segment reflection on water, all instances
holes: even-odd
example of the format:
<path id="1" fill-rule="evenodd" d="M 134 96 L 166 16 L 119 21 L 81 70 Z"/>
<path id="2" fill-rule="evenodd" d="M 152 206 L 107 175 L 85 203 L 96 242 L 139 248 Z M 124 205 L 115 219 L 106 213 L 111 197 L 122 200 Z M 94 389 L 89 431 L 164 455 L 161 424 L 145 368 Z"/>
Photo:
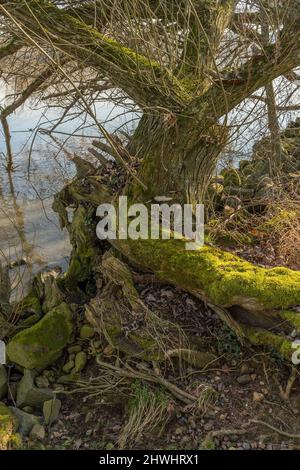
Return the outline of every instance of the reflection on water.
<path id="1" fill-rule="evenodd" d="M 26 159 L 19 155 L 16 171 L 11 174 L 7 174 L 3 161 L 0 168 L 0 258 L 4 264 L 11 264 L 11 277 L 14 290 L 13 296 L 17 298 L 21 295 L 33 274 L 49 265 L 58 265 L 64 270 L 67 265 L 70 248 L 67 232 L 60 230 L 56 214 L 52 210 L 53 195 L 73 176 L 73 167 L 71 163 L 62 159 L 44 158 L 32 162 L 31 172 L 27 172 Z M 45 156 L 45 149 L 42 156 Z"/>
<path id="2" fill-rule="evenodd" d="M 0 262 L 11 265 L 10 271 L 13 288 L 13 298 L 20 297 L 32 275 L 48 266 L 60 266 L 62 270 L 66 269 L 71 249 L 66 231 L 61 231 L 57 216 L 52 209 L 53 196 L 74 176 L 74 166 L 69 157 L 61 151 L 49 136 L 32 132 L 38 127 L 46 128 L 52 127 L 56 120 L 60 119 L 62 110 L 53 108 L 46 111 L 25 106 L 8 119 L 11 132 L 15 171 L 11 174 L 7 173 L 6 169 L 5 142 L 0 128 Z M 77 154 L 85 156 L 85 150 L 90 143 L 90 139 L 82 138 L 89 136 L 97 137 L 100 133 L 88 120 L 84 114 L 81 118 L 80 111 L 76 118 L 59 125 L 56 130 L 62 133 L 57 136 L 66 139 L 66 146 L 69 151 L 76 150 Z M 107 129 L 111 132 L 125 122 L 124 116 L 119 117 L 120 110 L 112 105 L 100 103 L 96 110 L 98 117 L 102 122 L 108 115 L 110 119 Z M 0 84 L 0 105 L 4 104 L 5 88 Z M 80 137 L 68 138 L 67 133 L 73 133 Z M 32 137 L 35 141 L 32 146 Z"/>

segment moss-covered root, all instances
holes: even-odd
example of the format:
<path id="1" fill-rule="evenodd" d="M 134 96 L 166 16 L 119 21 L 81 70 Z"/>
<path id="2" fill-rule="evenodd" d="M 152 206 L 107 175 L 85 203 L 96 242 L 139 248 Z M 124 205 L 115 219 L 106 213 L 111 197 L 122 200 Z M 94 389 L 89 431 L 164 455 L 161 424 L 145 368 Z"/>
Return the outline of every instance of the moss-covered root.
<path id="1" fill-rule="evenodd" d="M 294 352 L 292 342 L 286 338 L 295 329 L 300 331 L 300 314 L 296 312 L 292 308 L 300 305 L 300 272 L 284 268 L 278 268 L 268 269 L 256 266 L 231 254 L 213 247 L 205 247 L 193 252 L 186 251 L 179 240 L 164 241 L 117 241 L 116 246 L 133 261 L 144 268 L 151 269 L 159 278 L 172 283 L 207 301 L 217 313 L 226 311 L 226 315 L 237 325 L 244 335 L 255 345 L 264 345 L 273 348 L 286 360 L 291 361 Z"/>
<path id="2" fill-rule="evenodd" d="M 297 354 L 297 347 L 294 346 L 294 342 L 287 338 L 279 334 L 274 333 L 265 329 L 249 327 L 244 327 L 243 330 L 245 336 L 250 342 L 252 344 L 256 346 L 263 346 L 268 347 L 270 351 L 277 353 L 280 357 L 290 363 L 295 363 L 294 359 L 294 355 Z M 299 353 L 297 357 L 298 360 Z"/>
<path id="3" fill-rule="evenodd" d="M 230 253 L 211 246 L 206 246 L 195 251 L 186 251 L 185 240 L 129 240 L 112 240 L 114 247 L 140 268 L 153 272 L 157 278 L 177 286 L 204 300 L 224 319 L 230 320 L 229 324 L 241 325 L 241 330 L 247 325 L 269 331 L 291 333 L 299 323 L 298 315 L 293 309 L 300 305 L 300 272 L 280 267 L 269 269 L 254 265 Z M 154 357 L 157 352 L 157 338 L 166 336 L 157 335 L 157 324 L 160 330 L 167 331 L 164 322 L 143 306 L 138 297 L 127 269 L 117 260 L 110 265 L 108 261 L 104 261 L 103 268 L 107 272 L 110 285 L 98 298 L 90 303 L 86 313 L 100 331 L 105 332 L 110 342 L 121 349 L 134 354 L 143 354 L 144 350 L 152 351 Z M 66 206 L 71 205 L 77 207 L 71 230 L 74 253 L 67 279 L 74 280 L 84 272 L 84 279 L 91 270 L 91 260 L 100 244 L 94 239 L 91 245 L 91 238 L 85 234 L 87 227 L 95 233 L 96 222 L 92 220 L 93 212 L 98 205 L 109 200 L 109 196 L 97 178 L 88 177 L 84 185 L 80 179 L 75 179 L 59 196 L 59 208 L 62 224 L 67 223 Z M 147 315 L 147 329 L 131 328 L 132 323 Z M 117 308 L 113 292 L 120 292 L 121 301 Z M 185 349 L 185 346 L 174 344 L 166 349 Z M 264 341 L 260 334 L 261 344 L 269 344 L 268 339 Z M 154 328 L 149 332 L 150 317 Z M 278 343 L 277 349 L 286 349 Z M 255 344 L 259 344 L 250 336 Z"/>

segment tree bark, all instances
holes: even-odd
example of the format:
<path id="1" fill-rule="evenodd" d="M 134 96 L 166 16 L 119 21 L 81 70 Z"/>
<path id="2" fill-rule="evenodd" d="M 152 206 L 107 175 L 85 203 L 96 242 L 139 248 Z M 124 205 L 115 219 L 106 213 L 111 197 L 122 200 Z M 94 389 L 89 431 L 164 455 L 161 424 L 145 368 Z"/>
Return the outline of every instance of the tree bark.
<path id="1" fill-rule="evenodd" d="M 196 204 L 203 202 L 211 176 L 215 169 L 218 158 L 226 143 L 227 131 L 223 126 L 209 124 L 204 122 L 200 123 L 194 118 L 178 118 L 170 112 L 170 114 L 151 116 L 144 115 L 136 131 L 128 148 L 129 154 L 141 157 L 141 168 L 139 172 L 139 178 L 148 189 L 145 190 L 135 182 L 127 191 L 135 200 L 146 201 L 152 200 L 157 196 L 168 196 L 175 202 Z"/>

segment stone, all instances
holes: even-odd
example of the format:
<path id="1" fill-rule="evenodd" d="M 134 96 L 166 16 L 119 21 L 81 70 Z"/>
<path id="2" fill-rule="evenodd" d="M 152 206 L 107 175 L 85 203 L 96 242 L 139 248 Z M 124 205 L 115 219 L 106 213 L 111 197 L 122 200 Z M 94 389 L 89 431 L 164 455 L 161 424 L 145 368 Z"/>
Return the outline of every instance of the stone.
<path id="1" fill-rule="evenodd" d="M 259 403 L 263 401 L 264 399 L 264 394 L 257 392 L 253 392 L 253 402 Z"/>
<path id="2" fill-rule="evenodd" d="M 43 409 L 44 418 L 46 426 L 47 425 L 52 425 L 58 418 L 61 406 L 61 402 L 60 400 L 55 398 L 55 399 L 44 402 Z"/>
<path id="3" fill-rule="evenodd" d="M 31 414 L 34 412 L 34 408 L 33 408 L 30 406 L 26 406 L 22 408 L 22 411 L 26 411 L 24 412 Z"/>
<path id="4" fill-rule="evenodd" d="M 87 339 L 91 338 L 95 335 L 95 331 L 94 328 L 89 325 L 86 324 L 82 326 L 80 330 L 80 339 L 84 340 Z"/>
<path id="5" fill-rule="evenodd" d="M 252 368 L 247 364 L 242 364 L 241 369 L 241 375 L 244 375 L 253 373 L 253 368 Z"/>
<path id="6" fill-rule="evenodd" d="M 35 424 L 32 429 L 30 433 L 30 438 L 34 440 L 43 440 L 45 437 L 45 428 L 40 424 Z"/>
<path id="7" fill-rule="evenodd" d="M 106 356 L 111 356 L 114 352 L 114 348 L 110 345 L 109 345 L 105 347 L 103 351 L 103 354 Z"/>
<path id="8" fill-rule="evenodd" d="M 17 430 L 21 435 L 25 437 L 29 436 L 30 433 L 32 429 L 35 424 L 40 424 L 40 418 L 32 414 L 26 412 L 15 407 L 8 407 L 17 419 L 19 423 Z"/>
<path id="9" fill-rule="evenodd" d="M 27 369 L 35 369 L 42 370 L 55 361 L 60 356 L 63 349 L 70 340 L 73 331 L 72 318 L 72 314 L 66 303 L 61 303 L 60 305 L 49 312 L 37 323 L 31 327 L 16 334 L 9 343 L 7 347 L 7 355 L 9 360 Z"/>
<path id="10" fill-rule="evenodd" d="M 81 372 L 84 368 L 86 366 L 87 360 L 87 355 L 85 352 L 81 351 L 82 352 L 77 353 L 75 359 L 75 370 L 74 368 L 75 373 Z"/>
<path id="11" fill-rule="evenodd" d="M 33 371 L 25 369 L 23 377 L 20 382 L 18 387 L 17 394 L 17 399 L 16 403 L 18 407 L 22 408 L 26 406 L 30 406 L 34 408 L 41 408 L 44 402 L 53 398 L 53 391 L 49 389 L 45 388 L 37 388 L 34 383 L 36 373 Z"/>
<path id="12" fill-rule="evenodd" d="M 57 384 L 62 385 L 60 384 L 66 385 L 72 383 L 73 383 L 79 380 L 80 376 L 79 374 L 71 373 L 73 374 L 64 375 L 60 376 L 57 381 Z"/>
<path id="13" fill-rule="evenodd" d="M 44 376 L 38 376 L 35 380 L 36 386 L 39 388 L 48 388 L 49 386 L 49 380 Z"/>
<path id="14" fill-rule="evenodd" d="M 207 422 L 204 426 L 205 431 L 211 431 L 213 428 L 214 427 L 212 422 Z"/>
<path id="15" fill-rule="evenodd" d="M 241 385 L 246 385 L 252 382 L 251 376 L 247 374 L 246 375 L 242 375 L 237 378 L 237 382 Z"/>
<path id="16" fill-rule="evenodd" d="M 249 442 L 244 442 L 243 445 L 243 449 L 246 450 L 250 450 L 251 448 L 251 446 Z"/>
<path id="17" fill-rule="evenodd" d="M 8 387 L 8 378 L 6 369 L 4 365 L 0 365 L 0 400 L 6 396 L 7 395 Z"/>
<path id="18" fill-rule="evenodd" d="M 8 446 L 12 439 L 19 426 L 19 422 L 15 415 L 11 411 L 3 402 L 0 402 L 0 450 L 7 450 Z"/>
<path id="19" fill-rule="evenodd" d="M 45 376 L 48 380 L 50 383 L 54 383 L 56 378 L 56 375 L 54 371 L 52 370 L 44 370 L 43 372 L 43 376 Z"/>
<path id="20" fill-rule="evenodd" d="M 175 430 L 175 434 L 178 435 L 182 434 L 184 432 L 184 428 L 182 427 L 177 427 Z"/>
<path id="21" fill-rule="evenodd" d="M 74 354 L 75 352 L 75 354 L 81 351 L 82 347 L 79 345 L 72 345 L 74 346 L 70 346 L 67 350 L 69 354 Z"/>
<path id="22" fill-rule="evenodd" d="M 62 370 L 67 374 L 69 374 L 71 371 L 75 366 L 75 362 L 73 360 L 70 360 L 63 366 Z"/>

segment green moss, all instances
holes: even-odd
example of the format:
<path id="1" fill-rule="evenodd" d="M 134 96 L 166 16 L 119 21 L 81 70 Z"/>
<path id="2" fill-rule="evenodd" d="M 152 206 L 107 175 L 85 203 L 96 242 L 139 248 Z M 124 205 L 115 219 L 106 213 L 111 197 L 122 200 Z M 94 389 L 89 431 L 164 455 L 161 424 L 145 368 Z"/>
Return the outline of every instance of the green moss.
<path id="1" fill-rule="evenodd" d="M 30 328 L 24 330 L 12 338 L 7 347 L 7 354 L 10 361 L 29 369 L 43 369 L 56 360 L 59 356 L 71 337 L 72 331 L 72 316 L 71 312 L 66 304 L 64 302 L 44 316 L 41 320 Z"/>
<path id="2" fill-rule="evenodd" d="M 123 241 L 119 240 L 114 243 L 122 252 L 136 263 L 153 271 L 157 277 L 174 283 L 192 293 L 200 295 L 216 305 L 227 307 L 239 305 L 250 311 L 259 311 L 279 309 L 283 310 L 300 304 L 300 272 L 291 270 L 287 268 L 277 268 L 269 269 L 256 266 L 232 254 L 213 247 L 206 246 L 195 251 L 186 251 L 184 241 L 178 240 L 153 240 Z"/>
<path id="3" fill-rule="evenodd" d="M 300 332 L 300 313 L 298 313 L 291 311 L 283 311 L 279 313 L 280 317 L 288 322 L 292 327 L 296 328 L 297 331 Z"/>
<path id="4" fill-rule="evenodd" d="M 91 275 L 93 264 L 93 260 L 98 253 L 96 233 L 93 221 L 94 210 L 91 208 L 88 209 L 80 205 L 75 211 L 71 227 L 69 227 L 70 239 L 73 249 L 69 266 L 64 278 L 66 287 L 70 289 L 74 288 L 78 283 L 86 281 Z"/>
<path id="5" fill-rule="evenodd" d="M 18 427 L 18 421 L 17 419 L 10 410 L 4 403 L 0 402 L 0 450 L 7 450 L 10 446 L 10 445 L 14 440 L 15 433 Z"/>
<path id="6" fill-rule="evenodd" d="M 245 335 L 252 344 L 260 346 L 267 346 L 275 350 L 279 353 L 281 357 L 291 362 L 293 352 L 292 345 L 291 341 L 288 340 L 267 330 L 257 328 L 245 327 L 243 330 Z"/>
<path id="7" fill-rule="evenodd" d="M 209 433 L 202 442 L 200 446 L 200 450 L 215 450 L 216 448 L 214 440 L 211 436 L 211 434 Z"/>
<path id="8" fill-rule="evenodd" d="M 265 223 L 260 225 L 257 229 L 261 231 L 265 231 L 269 232 L 271 230 L 281 231 L 281 230 L 285 229 L 290 226 L 290 225 L 294 220 L 299 218 L 299 212 L 293 210 L 287 211 L 289 210 L 279 210 L 277 214 L 273 217 L 265 222 Z"/>

